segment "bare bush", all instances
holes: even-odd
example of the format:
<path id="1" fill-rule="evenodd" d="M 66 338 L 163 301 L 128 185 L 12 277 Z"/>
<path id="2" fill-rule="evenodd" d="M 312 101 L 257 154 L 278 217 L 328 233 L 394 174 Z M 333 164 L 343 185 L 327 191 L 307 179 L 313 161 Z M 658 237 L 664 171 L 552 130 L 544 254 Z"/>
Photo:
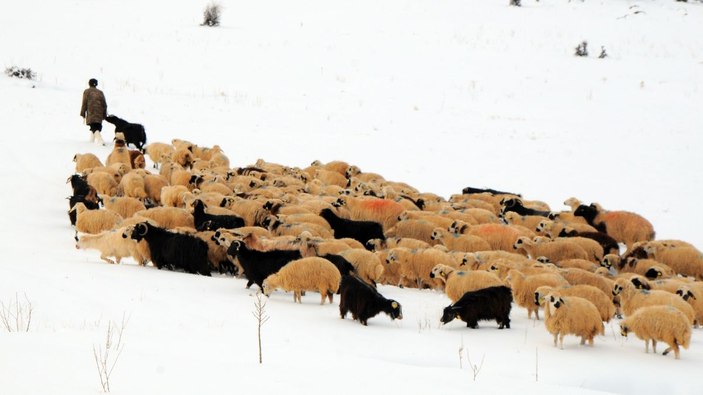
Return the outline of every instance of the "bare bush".
<path id="1" fill-rule="evenodd" d="M 15 294 L 15 299 L 10 301 L 7 305 L 3 302 L 0 301 L 0 325 L 9 332 L 28 332 L 30 328 L 33 308 L 31 303 L 25 294 L 24 296 L 25 302 L 20 302 L 17 294 Z"/>
<path id="2" fill-rule="evenodd" d="M 204 14 L 204 18 L 202 26 L 208 26 L 212 27 L 220 25 L 220 19 L 222 11 L 222 7 L 219 3 L 212 2 L 205 7 Z"/>
<path id="3" fill-rule="evenodd" d="M 258 352 L 259 350 L 259 363 L 262 364 L 262 347 L 261 328 L 268 320 L 270 318 L 265 312 L 266 301 L 261 298 L 261 292 L 256 292 L 255 310 L 252 312 L 257 322 Z"/>
<path id="4" fill-rule="evenodd" d="M 101 386 L 104 392 L 110 392 L 110 381 L 111 375 L 120 356 L 124 348 L 123 335 L 126 324 L 125 316 L 123 315 L 122 321 L 119 326 L 111 321 L 108 324 L 105 341 L 105 344 L 93 345 L 93 353 L 100 380 Z"/>
<path id="5" fill-rule="evenodd" d="M 588 46 L 587 41 L 582 41 L 575 49 L 575 55 L 578 56 L 583 57 L 587 57 L 588 55 L 587 44 Z"/>

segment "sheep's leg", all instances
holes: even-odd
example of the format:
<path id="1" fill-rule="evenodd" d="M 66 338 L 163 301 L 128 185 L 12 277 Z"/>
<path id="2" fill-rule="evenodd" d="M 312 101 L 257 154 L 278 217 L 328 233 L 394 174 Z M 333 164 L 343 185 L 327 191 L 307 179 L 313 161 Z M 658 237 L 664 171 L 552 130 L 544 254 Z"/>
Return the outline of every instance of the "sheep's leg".
<path id="1" fill-rule="evenodd" d="M 327 295 L 326 296 L 326 291 L 322 290 L 320 290 L 321 298 L 321 305 L 324 305 Z"/>
<path id="2" fill-rule="evenodd" d="M 334 295 L 331 291 L 327 291 L 327 294 L 329 301 L 330 304 L 333 304 L 333 299 Z"/>
<path id="3" fill-rule="evenodd" d="M 558 334 L 559 333 L 555 333 L 553 337 L 554 337 L 553 342 L 555 347 L 557 346 Z"/>
<path id="4" fill-rule="evenodd" d="M 559 345 L 560 349 L 564 350 L 563 345 L 563 340 L 565 336 L 565 333 L 561 333 L 563 334 L 560 334 L 559 339 Z"/>
<path id="5" fill-rule="evenodd" d="M 656 347 L 657 341 L 655 339 L 651 339 L 652 343 L 652 347 L 653 353 L 656 353 Z"/>
<path id="6" fill-rule="evenodd" d="M 645 339 L 645 353 L 649 353 L 649 339 Z"/>
<path id="7" fill-rule="evenodd" d="M 541 319 L 539 317 L 539 309 L 538 307 L 534 309 L 536 320 L 537 320 Z"/>
<path id="8" fill-rule="evenodd" d="M 581 337 L 580 345 L 585 345 L 586 341 L 586 337 L 584 336 L 585 337 Z"/>
<path id="9" fill-rule="evenodd" d="M 99 257 L 103 260 L 110 264 L 115 264 L 115 263 L 112 259 L 108 258 L 105 254 L 103 254 Z"/>

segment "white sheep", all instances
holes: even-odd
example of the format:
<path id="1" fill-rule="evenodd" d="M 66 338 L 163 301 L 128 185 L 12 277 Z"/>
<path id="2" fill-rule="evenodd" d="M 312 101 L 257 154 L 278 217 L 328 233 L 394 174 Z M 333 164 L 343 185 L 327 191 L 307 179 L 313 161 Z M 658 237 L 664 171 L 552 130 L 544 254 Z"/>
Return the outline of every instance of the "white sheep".
<path id="1" fill-rule="evenodd" d="M 547 286 L 556 287 L 568 285 L 568 282 L 558 274 L 554 273 L 548 273 L 536 274 L 527 276 L 518 270 L 513 269 L 508 272 L 506 282 L 511 286 L 515 303 L 522 307 L 526 308 L 528 313 L 528 318 L 531 318 L 533 311 L 535 315 L 535 319 L 539 320 L 539 306 L 534 301 L 535 290 L 541 286 Z"/>
<path id="2" fill-rule="evenodd" d="M 101 196 L 105 209 L 115 212 L 123 218 L 127 218 L 132 217 L 135 213 L 146 209 L 144 203 L 138 199 L 131 197 L 119 197 Z"/>
<path id="3" fill-rule="evenodd" d="M 535 302 L 543 307 L 547 295 L 551 293 L 557 293 L 561 296 L 577 296 L 588 300 L 594 304 L 598 310 L 602 321 L 609 322 L 616 312 L 616 308 L 612 301 L 612 298 L 599 289 L 593 286 L 580 284 L 582 285 L 573 285 L 557 287 L 544 286 L 538 287 L 535 291 Z"/>
<path id="4" fill-rule="evenodd" d="M 263 282 L 263 293 L 268 297 L 275 289 L 282 289 L 287 292 L 292 290 L 294 294 L 294 302 L 302 303 L 301 297 L 303 292 L 308 291 L 318 291 L 321 295 L 321 304 L 325 304 L 325 299 L 329 298 L 329 303 L 333 303 L 333 296 L 338 290 L 341 279 L 341 275 L 336 266 L 326 259 L 318 257 L 306 257 L 292 261 L 287 264 L 276 273 L 269 275 Z"/>
<path id="5" fill-rule="evenodd" d="M 122 217 L 118 214 L 112 211 L 99 209 L 95 210 L 89 210 L 82 202 L 78 202 L 70 211 L 76 211 L 76 221 L 75 225 L 76 233 L 76 240 L 78 232 L 93 234 L 95 234 L 112 229 L 119 225 L 122 221 Z"/>
<path id="6" fill-rule="evenodd" d="M 656 306 L 649 306 L 640 308 L 630 316 L 620 322 L 621 335 L 626 337 L 630 332 L 634 332 L 637 337 L 645 341 L 645 352 L 649 353 L 649 342 L 652 341 L 652 349 L 655 354 L 657 341 L 666 342 L 669 346 L 663 353 L 664 356 L 673 350 L 675 355 L 675 359 L 679 359 L 680 355 L 679 345 L 687 349 L 690 343 L 692 331 L 688 318 L 679 310 L 671 306 L 661 305 Z"/>
<path id="7" fill-rule="evenodd" d="M 557 338 L 559 341 L 559 347 L 563 350 L 563 339 L 568 333 L 582 338 L 580 344 L 583 345 L 587 343 L 592 346 L 594 338 L 597 334 L 604 335 L 604 326 L 597 308 L 594 304 L 587 300 L 576 296 L 559 296 L 556 294 L 547 294 L 548 302 L 545 307 L 545 327 L 554 337 L 554 346 L 557 347 Z"/>
<path id="8" fill-rule="evenodd" d="M 76 163 L 75 167 L 75 171 L 79 173 L 84 171 L 84 170 L 96 167 L 103 167 L 103 163 L 100 160 L 95 154 L 89 153 L 81 154 L 76 152 L 72 161 Z"/>
<path id="9" fill-rule="evenodd" d="M 389 250 L 386 261 L 388 263 L 398 262 L 399 266 L 399 273 L 401 278 L 401 282 L 421 288 L 427 287 L 435 289 L 441 287 L 441 282 L 437 279 L 431 277 L 431 272 L 434 266 L 440 263 L 449 266 L 455 266 L 454 259 L 446 252 L 433 248 L 415 250 L 399 247 Z"/>
<path id="10" fill-rule="evenodd" d="M 689 326 L 695 323 L 695 311 L 689 304 L 677 295 L 669 292 L 660 290 L 638 289 L 635 286 L 629 279 L 621 278 L 615 279 L 615 284 L 612 291 L 613 295 L 620 295 L 620 299 L 623 313 L 627 316 L 631 315 L 638 309 L 646 306 L 659 305 L 665 305 L 674 307 L 682 311 L 685 315 L 689 322 Z"/>
<path id="11" fill-rule="evenodd" d="M 149 258 L 143 255 L 134 239 L 122 237 L 126 227 L 122 227 L 116 229 L 108 230 L 95 234 L 85 234 L 80 237 L 76 244 L 76 249 L 95 249 L 101 252 L 100 258 L 105 261 L 111 264 L 119 264 L 122 258 L 132 257 L 139 265 L 144 265 Z M 110 259 L 112 256 L 114 260 Z"/>
<path id="12" fill-rule="evenodd" d="M 581 246 L 566 239 L 562 239 L 548 242 L 537 242 L 521 235 L 514 243 L 513 248 L 518 251 L 522 250 L 526 251 L 529 256 L 534 259 L 541 256 L 545 256 L 552 262 L 558 262 L 567 259 L 589 259 L 588 254 Z"/>
<path id="13" fill-rule="evenodd" d="M 703 280 L 703 253 L 694 247 L 675 247 L 665 248 L 654 252 L 654 259 L 670 267 L 676 272 L 685 276 L 692 276 L 699 280 Z"/>
<path id="14" fill-rule="evenodd" d="M 377 255 L 375 253 L 362 249 L 350 248 L 337 253 L 351 263 L 359 278 L 368 283 L 374 285 L 381 280 L 384 270 L 384 266 Z"/>

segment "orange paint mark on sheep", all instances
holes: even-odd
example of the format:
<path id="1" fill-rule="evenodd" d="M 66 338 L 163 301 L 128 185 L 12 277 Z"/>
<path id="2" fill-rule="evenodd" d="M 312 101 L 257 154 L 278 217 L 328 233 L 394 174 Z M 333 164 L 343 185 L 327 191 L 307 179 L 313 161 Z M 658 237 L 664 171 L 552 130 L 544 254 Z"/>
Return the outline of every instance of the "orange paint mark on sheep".
<path id="1" fill-rule="evenodd" d="M 603 216 L 603 220 L 606 221 L 614 221 L 619 220 L 628 215 L 627 213 L 620 211 L 610 211 L 612 212 L 605 213 Z"/>
<path id="2" fill-rule="evenodd" d="M 363 202 L 362 205 L 366 208 L 375 210 L 379 210 L 388 208 L 393 207 L 397 204 L 396 202 L 389 200 L 377 199 L 373 199 L 375 200 L 371 200 Z"/>

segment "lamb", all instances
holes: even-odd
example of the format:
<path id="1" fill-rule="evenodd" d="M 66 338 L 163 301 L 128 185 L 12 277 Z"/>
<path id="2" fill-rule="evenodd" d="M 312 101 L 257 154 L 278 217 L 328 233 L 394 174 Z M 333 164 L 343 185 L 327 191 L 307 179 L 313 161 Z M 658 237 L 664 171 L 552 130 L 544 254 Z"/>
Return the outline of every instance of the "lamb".
<path id="1" fill-rule="evenodd" d="M 146 143 L 147 139 L 144 126 L 137 123 L 131 123 L 114 115 L 109 115 L 104 119 L 115 126 L 115 136 L 119 133 L 124 140 L 126 144 L 132 144 L 141 151 Z"/>
<path id="2" fill-rule="evenodd" d="M 570 242 L 566 240 L 557 240 L 549 242 L 543 242 L 539 243 L 523 236 L 517 239 L 513 246 L 515 250 L 524 250 L 534 259 L 541 256 L 545 256 L 552 262 L 556 262 L 568 259 L 589 259 L 588 254 L 582 247 L 575 243 Z"/>
<path id="3" fill-rule="evenodd" d="M 139 265 L 144 265 L 149 258 L 142 255 L 135 241 L 131 239 L 127 239 L 122 236 L 125 229 L 124 227 L 116 229 L 107 230 L 97 234 L 83 234 L 76 244 L 76 249 L 95 249 L 101 252 L 100 258 L 106 262 L 112 264 L 119 264 L 122 258 L 133 257 Z M 110 259 L 111 256 L 114 260 Z"/>
<path id="4" fill-rule="evenodd" d="M 321 211 L 319 215 L 326 220 L 334 231 L 334 238 L 352 238 L 363 244 L 372 239 L 385 239 L 382 226 L 379 223 L 371 221 L 358 221 L 341 218 L 330 209 L 326 208 Z"/>
<path id="5" fill-rule="evenodd" d="M 252 284 L 256 284 L 259 288 L 263 290 L 263 281 L 269 276 L 277 272 L 284 266 L 290 262 L 303 258 L 299 250 L 278 250 L 260 251 L 249 249 L 243 241 L 237 240 L 233 240 L 227 250 L 227 254 L 237 259 L 248 281 L 246 287 L 249 288 Z"/>
<path id="6" fill-rule="evenodd" d="M 287 292 L 293 290 L 294 302 L 302 303 L 301 297 L 303 292 L 308 291 L 318 291 L 321 295 L 321 304 L 325 304 L 325 299 L 329 298 L 329 303 L 333 303 L 333 296 L 339 288 L 341 277 L 340 273 L 336 267 L 329 261 L 323 258 L 317 257 L 305 257 L 290 262 L 275 273 L 268 276 L 263 282 L 263 293 L 268 297 L 275 289 L 282 289 Z"/>
<path id="7" fill-rule="evenodd" d="M 79 202 L 70 210 L 76 212 L 76 222 L 75 226 L 76 232 L 75 239 L 78 240 L 77 236 L 78 232 L 93 234 L 95 234 L 112 229 L 119 225 L 122 221 L 122 217 L 117 213 L 107 210 L 88 210 L 84 204 Z"/>
<path id="8" fill-rule="evenodd" d="M 228 229 L 232 229 L 244 226 L 244 220 L 236 215 L 219 215 L 209 214 L 205 212 L 205 205 L 200 199 L 196 199 L 192 204 L 193 210 L 193 216 L 195 228 L 199 230 L 204 230 L 203 226 L 206 221 L 209 221 L 207 227 L 208 230 L 215 230 L 221 228 Z"/>
<path id="9" fill-rule="evenodd" d="M 364 249 L 348 249 L 338 253 L 338 255 L 350 262 L 354 267 L 357 275 L 360 279 L 374 286 L 375 287 L 377 282 L 379 282 L 384 272 L 384 267 L 377 255 Z"/>
<path id="10" fill-rule="evenodd" d="M 604 326 L 597 308 L 594 304 L 587 300 L 576 296 L 567 297 L 550 294 L 547 295 L 548 301 L 545 307 L 545 327 L 554 337 L 554 346 L 557 347 L 557 337 L 559 340 L 559 347 L 563 350 L 563 339 L 565 335 L 572 334 L 581 337 L 580 345 L 584 345 L 587 341 L 592 347 L 594 338 L 597 334 L 604 335 Z"/>
<path id="11" fill-rule="evenodd" d="M 151 224 L 147 221 L 136 224 L 131 233 L 131 238 L 137 241 L 145 240 L 148 243 L 151 254 L 151 260 L 158 269 L 165 268 L 172 270 L 181 269 L 193 274 L 197 273 L 206 276 L 211 276 L 210 269 L 208 262 L 208 247 L 206 242 L 196 237 L 184 234 L 172 232 L 163 228 Z"/>
<path id="12" fill-rule="evenodd" d="M 75 168 L 75 172 L 83 172 L 84 170 L 96 167 L 103 167 L 103 165 L 99 158 L 95 155 L 91 153 L 79 154 L 81 153 L 76 153 L 72 161 L 76 163 Z"/>
<path id="13" fill-rule="evenodd" d="M 650 290 L 649 286 L 645 285 L 643 290 L 637 289 L 631 280 L 623 278 L 618 278 L 615 282 L 612 293 L 614 295 L 620 295 L 622 310 L 626 317 L 633 314 L 636 310 L 645 306 L 660 305 L 666 305 L 674 307 L 682 311 L 688 320 L 689 326 L 695 323 L 695 312 L 689 304 L 677 295 L 663 290 Z"/>
<path id="14" fill-rule="evenodd" d="M 430 273 L 430 277 L 439 279 L 445 283 L 444 291 L 449 299 L 453 302 L 458 301 L 465 293 L 485 288 L 505 285 L 501 279 L 496 274 L 485 271 L 470 271 L 457 270 L 450 266 L 442 264 L 437 264 L 432 269 Z"/>
<path id="15" fill-rule="evenodd" d="M 448 249 L 454 251 L 472 252 L 490 250 L 490 244 L 482 238 L 477 236 L 469 235 L 449 234 L 446 230 L 439 228 L 435 228 L 432 233 L 431 238 L 433 240 L 437 240 Z"/>
<path id="16" fill-rule="evenodd" d="M 458 318 L 467 323 L 467 327 L 474 329 L 478 328 L 478 321 L 495 319 L 499 327 L 498 329 L 510 328 L 510 314 L 513 297 L 510 288 L 502 285 L 484 288 L 474 291 L 466 292 L 461 298 L 445 308 L 441 319 L 442 325 L 450 322 L 456 318 Z"/>
<path id="17" fill-rule="evenodd" d="M 123 218 L 128 218 L 133 216 L 137 212 L 143 210 L 147 210 L 143 202 L 135 198 L 131 197 L 109 197 L 109 196 L 103 199 L 105 209 L 112 211 L 118 214 Z"/>
<path id="18" fill-rule="evenodd" d="M 649 353 L 649 343 L 651 339 L 653 352 L 656 353 L 656 345 L 658 341 L 667 343 L 669 347 L 663 351 L 663 355 L 667 355 L 672 350 L 674 351 L 675 359 L 679 359 L 680 355 L 679 345 L 686 349 L 690 344 L 692 332 L 688 318 L 679 310 L 670 306 L 663 305 L 643 307 L 639 309 L 620 323 L 621 335 L 625 337 L 631 332 L 634 332 L 637 337 L 645 341 L 645 352 Z"/>
<path id="19" fill-rule="evenodd" d="M 556 288 L 548 286 L 541 286 L 536 289 L 534 295 L 534 300 L 535 304 L 543 307 L 547 295 L 557 293 L 561 296 L 577 296 L 588 300 L 594 304 L 598 310 L 602 321 L 609 322 L 616 312 L 615 306 L 609 296 L 599 289 L 593 286 L 587 285 L 569 285 Z"/>
<path id="20" fill-rule="evenodd" d="M 353 319 L 359 321 L 362 325 L 367 326 L 368 319 L 373 317 L 382 312 L 386 313 L 392 320 L 397 319 L 402 319 L 402 308 L 400 304 L 394 300 L 387 299 L 379 293 L 377 289 L 353 275 L 342 275 L 339 291 L 340 293 L 340 315 L 343 320 L 350 311 Z"/>
<path id="21" fill-rule="evenodd" d="M 549 286 L 556 287 L 568 285 L 568 282 L 558 274 L 554 273 L 546 273 L 527 276 L 518 270 L 513 269 L 508 272 L 506 281 L 512 288 L 514 300 L 518 305 L 527 309 L 529 319 L 534 311 L 535 319 L 539 320 L 539 306 L 534 304 L 534 294 L 536 289 L 541 286 Z"/>
<path id="22" fill-rule="evenodd" d="M 598 205 L 593 203 L 589 206 L 581 205 L 574 211 L 574 215 L 584 217 L 588 223 L 600 231 L 612 236 L 616 240 L 625 244 L 629 250 L 634 243 L 641 241 L 647 241 L 655 239 L 655 232 L 651 223 L 643 217 L 635 213 L 624 211 L 605 211 Z"/>

